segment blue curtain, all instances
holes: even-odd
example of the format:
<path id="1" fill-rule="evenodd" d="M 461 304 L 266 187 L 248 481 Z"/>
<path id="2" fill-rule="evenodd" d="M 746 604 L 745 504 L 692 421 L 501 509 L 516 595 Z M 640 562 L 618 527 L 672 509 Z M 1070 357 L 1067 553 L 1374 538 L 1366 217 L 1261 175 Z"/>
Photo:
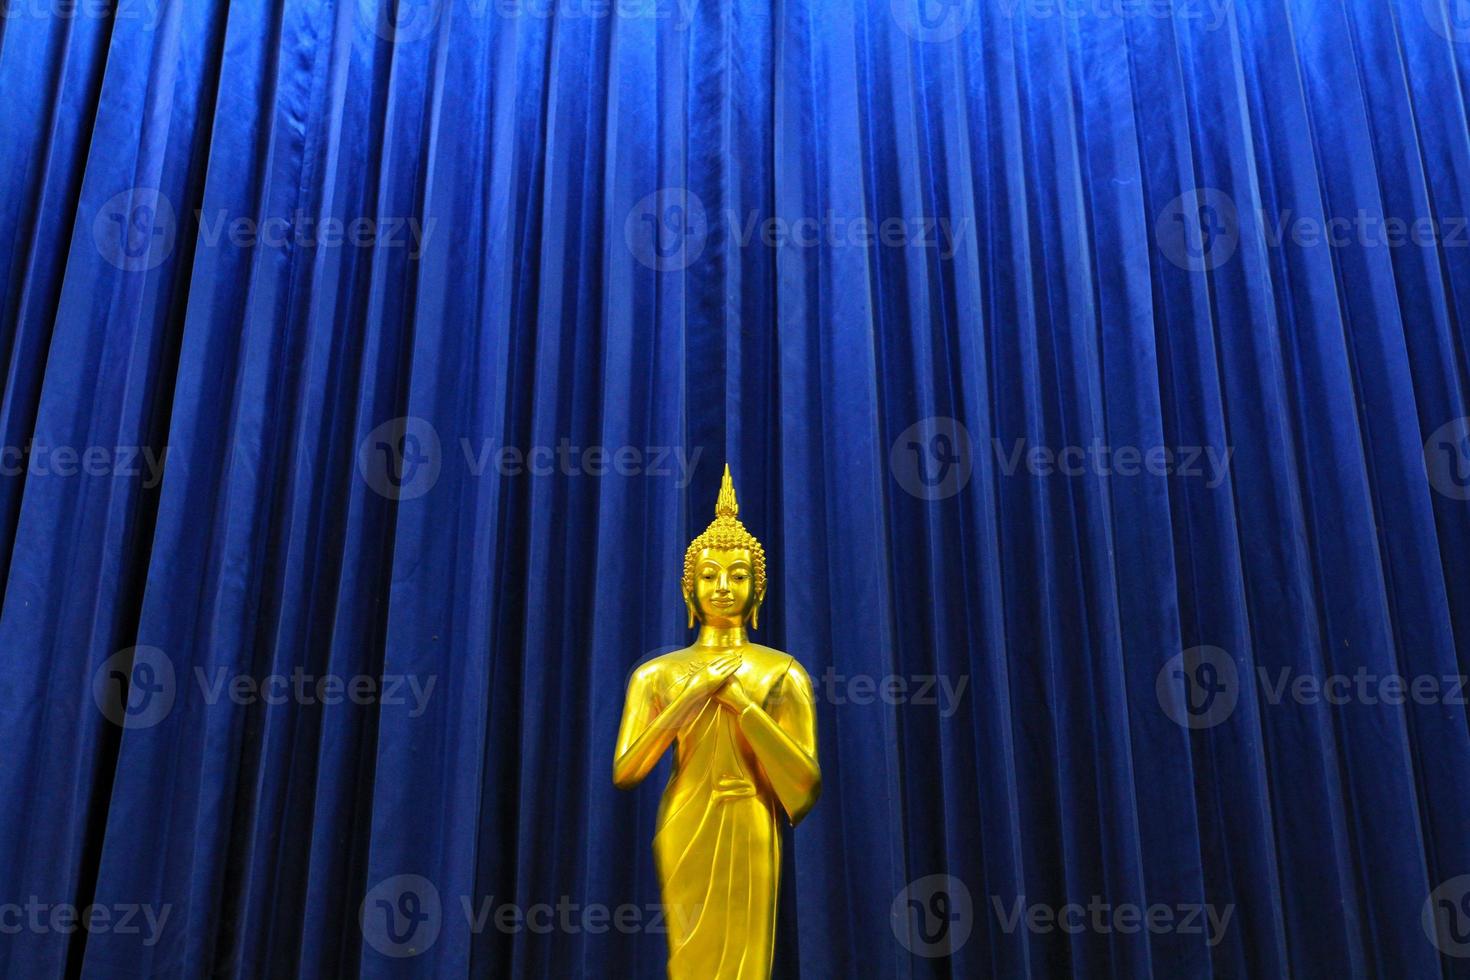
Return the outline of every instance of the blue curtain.
<path id="1" fill-rule="evenodd" d="M 630 669 L 687 637 L 677 585 L 684 544 L 708 521 L 725 460 L 772 569 L 759 640 L 797 655 L 817 685 L 824 798 L 787 844 L 776 969 L 779 976 L 1467 976 L 1470 863 L 1470 725 L 1450 680 L 1470 671 L 1470 240 L 1470 19 L 1446 0 L 868 0 L 112 0 L 87 5 L 8 0 L 0 26 L 0 444 L 0 970 L 6 976 L 661 976 L 664 952 L 650 844 L 661 775 L 627 795 L 610 784 L 611 750 Z M 1073 903 L 1228 914 L 1222 928 L 1047 927 L 1028 912 Z M 1440 680 L 1436 696 L 1317 698 L 1277 683 L 1361 676 Z M 269 680 L 297 676 L 379 682 L 364 698 L 269 697 Z M 166 912 L 160 928 L 58 927 L 45 909 Z"/>

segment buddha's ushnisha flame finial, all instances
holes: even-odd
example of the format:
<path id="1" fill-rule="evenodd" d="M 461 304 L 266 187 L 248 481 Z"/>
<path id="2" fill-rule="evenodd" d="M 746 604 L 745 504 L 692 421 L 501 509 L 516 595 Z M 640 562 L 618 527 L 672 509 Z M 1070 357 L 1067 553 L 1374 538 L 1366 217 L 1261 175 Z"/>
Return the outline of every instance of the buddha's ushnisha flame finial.
<path id="1" fill-rule="evenodd" d="M 728 463 L 726 463 L 715 509 L 716 518 L 737 518 L 739 510 L 734 487 Z"/>

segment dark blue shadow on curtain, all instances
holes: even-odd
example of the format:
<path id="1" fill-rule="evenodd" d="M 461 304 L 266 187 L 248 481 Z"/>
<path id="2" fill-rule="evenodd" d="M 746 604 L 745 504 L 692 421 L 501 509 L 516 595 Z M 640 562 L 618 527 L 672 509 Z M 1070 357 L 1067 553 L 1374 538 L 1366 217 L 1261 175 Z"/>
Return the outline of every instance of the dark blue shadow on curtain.
<path id="1" fill-rule="evenodd" d="M 676 587 L 684 543 L 706 523 L 726 459 L 773 571 L 760 640 L 795 653 L 816 681 L 825 797 L 787 845 L 776 970 L 781 977 L 1470 976 L 1470 734 L 1462 680 L 1470 670 L 1470 126 L 1470 18 L 1447 0 L 868 0 L 109 0 L 91 5 L 5 0 L 0 25 L 0 448 L 0 974 L 7 976 L 661 976 L 665 937 L 649 846 L 661 775 L 631 795 L 610 785 L 611 749 L 630 668 L 687 637 Z"/>

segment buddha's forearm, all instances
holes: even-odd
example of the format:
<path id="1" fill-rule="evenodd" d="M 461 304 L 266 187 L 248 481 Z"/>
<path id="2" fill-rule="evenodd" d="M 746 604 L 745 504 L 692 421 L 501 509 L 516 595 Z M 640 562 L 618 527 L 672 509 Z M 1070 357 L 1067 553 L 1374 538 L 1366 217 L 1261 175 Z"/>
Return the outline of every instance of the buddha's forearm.
<path id="1" fill-rule="evenodd" d="M 821 776 L 818 764 L 774 719 L 757 705 L 751 704 L 740 713 L 739 722 L 742 731 L 759 760 L 794 827 L 810 810 L 820 796 Z"/>
<path id="2" fill-rule="evenodd" d="M 653 725 L 646 729 L 614 760 L 613 782 L 619 789 L 629 789 L 639 784 L 655 766 L 674 738 L 674 730 Z"/>
<path id="3" fill-rule="evenodd" d="M 654 718 L 626 747 L 620 746 L 614 763 L 613 782 L 618 788 L 629 789 L 640 783 L 654 767 L 676 737 L 679 729 L 704 699 L 685 694 L 679 696 L 661 713 Z"/>

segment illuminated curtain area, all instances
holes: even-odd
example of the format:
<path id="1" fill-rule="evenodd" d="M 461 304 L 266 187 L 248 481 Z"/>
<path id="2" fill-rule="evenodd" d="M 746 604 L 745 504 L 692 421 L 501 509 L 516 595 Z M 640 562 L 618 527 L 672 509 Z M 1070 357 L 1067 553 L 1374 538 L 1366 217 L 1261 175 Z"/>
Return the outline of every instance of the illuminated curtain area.
<path id="1" fill-rule="evenodd" d="M 633 794 L 612 787 L 612 751 L 629 671 L 688 638 L 678 586 L 684 546 L 710 519 L 723 463 L 732 465 L 744 522 L 766 545 L 772 585 L 755 640 L 795 654 L 816 682 L 823 799 L 786 841 L 775 969 L 778 977 L 1470 976 L 1470 723 L 1458 679 L 1470 671 L 1470 125 L 1470 24 L 1443 0 L 1179 0 L 1148 5 L 1028 0 L 547 0 L 171 0 L 65 7 L 12 0 L 0 25 L 0 471 L 0 974 L 7 976 L 663 976 L 666 947 L 650 840 L 667 763 Z M 142 909 L 136 929 L 13 924 L 28 905 Z M 375 686 L 333 697 L 317 679 Z"/>

